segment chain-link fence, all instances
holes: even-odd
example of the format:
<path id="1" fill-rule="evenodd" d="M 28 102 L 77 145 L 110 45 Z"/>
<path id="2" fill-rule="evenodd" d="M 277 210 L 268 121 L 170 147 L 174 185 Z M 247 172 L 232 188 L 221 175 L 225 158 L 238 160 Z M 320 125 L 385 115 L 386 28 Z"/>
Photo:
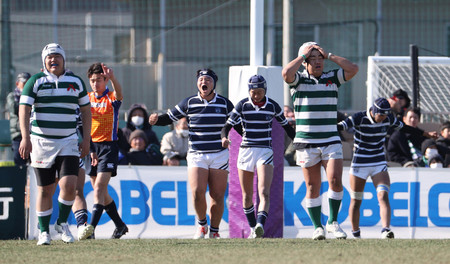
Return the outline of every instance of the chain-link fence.
<path id="1" fill-rule="evenodd" d="M 143 102 L 152 110 L 161 110 L 172 106 L 185 97 L 196 92 L 195 81 L 195 70 L 201 67 L 211 67 L 219 76 L 217 87 L 219 94 L 228 95 L 228 66 L 249 64 L 250 0 L 99 0 L 95 1 L 79 0 L 75 1 L 65 0 L 11 0 L 2 2 L 4 8 L 8 7 L 9 15 L 1 19 L 2 27 L 9 26 L 10 34 L 2 34 L 2 44 L 9 40 L 12 68 L 7 71 L 2 70 L 2 76 L 10 72 L 11 87 L 2 87 L 2 102 L 4 102 L 4 91 L 13 89 L 16 74 L 23 71 L 35 73 L 41 69 L 41 50 L 47 43 L 58 42 L 65 48 L 67 56 L 67 67 L 86 80 L 85 72 L 90 64 L 97 61 L 105 62 L 114 69 L 125 90 L 125 96 L 122 111 L 126 110 L 132 103 Z M 342 87 L 339 100 L 339 108 L 346 110 L 360 110 L 365 108 L 367 68 L 367 57 L 376 53 L 386 56 L 408 56 L 410 43 L 418 44 L 426 54 L 418 55 L 448 55 L 450 51 L 450 6 L 446 0 L 299 0 L 293 1 L 294 41 L 293 54 L 297 54 L 298 46 L 305 41 L 315 40 L 328 51 L 357 62 L 361 70 L 352 81 Z M 282 42 L 283 0 L 265 0 L 265 62 L 270 61 L 272 65 L 282 65 Z M 165 95 L 162 103 L 159 94 L 163 91 Z M 327 62 L 326 69 L 336 66 Z M 160 79 L 162 70 L 166 79 Z"/>

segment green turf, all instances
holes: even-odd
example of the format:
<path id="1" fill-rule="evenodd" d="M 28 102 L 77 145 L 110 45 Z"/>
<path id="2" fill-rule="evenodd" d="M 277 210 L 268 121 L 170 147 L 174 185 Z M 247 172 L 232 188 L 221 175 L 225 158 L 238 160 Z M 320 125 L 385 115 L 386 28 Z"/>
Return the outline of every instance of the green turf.
<path id="1" fill-rule="evenodd" d="M 339 240 L 331 239 L 323 241 L 315 241 L 308 239 L 259 239 L 255 240 L 241 239 L 202 240 L 174 239 L 143 239 L 139 240 L 131 239 L 125 240 L 91 240 L 65 244 L 61 241 L 52 241 L 51 246 L 36 246 L 36 241 L 16 240 L 6 240 L 0 241 L 0 263 L 96 263 L 207 263 L 211 264 L 258 263 L 273 263 L 277 264 L 288 263 L 412 263 L 450 263 L 450 240 L 382 240 L 376 239 L 350 240 Z"/>

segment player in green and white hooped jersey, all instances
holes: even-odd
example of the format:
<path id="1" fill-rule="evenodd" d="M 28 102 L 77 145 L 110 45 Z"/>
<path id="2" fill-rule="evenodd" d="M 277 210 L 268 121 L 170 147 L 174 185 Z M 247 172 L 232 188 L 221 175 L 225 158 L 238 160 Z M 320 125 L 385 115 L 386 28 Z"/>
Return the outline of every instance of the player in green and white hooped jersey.
<path id="1" fill-rule="evenodd" d="M 80 153 L 83 158 L 89 151 L 90 136 L 91 120 L 90 103 L 83 80 L 65 68 L 65 52 L 59 44 L 52 43 L 45 46 L 42 52 L 43 71 L 32 76 L 27 82 L 21 95 L 19 109 L 19 117 L 22 139 L 19 149 L 20 156 L 25 159 L 30 156 L 31 164 L 35 171 L 38 187 L 36 207 L 40 230 L 38 245 L 50 245 L 50 238 L 49 223 L 53 208 L 52 203 L 52 197 L 56 189 L 55 178 L 59 177 L 60 194 L 58 198 L 59 210 L 59 216 L 54 228 L 60 233 L 63 241 L 69 243 L 75 241 L 68 227 L 67 220 L 75 199 Z M 78 142 L 78 136 L 76 132 L 77 122 L 77 107 L 81 110 L 84 138 L 79 146 Z M 33 115 L 30 130 L 30 121 L 31 111 Z"/>
<path id="2" fill-rule="evenodd" d="M 293 102 L 296 121 L 296 134 L 294 141 L 297 157 L 297 165 L 301 165 L 307 188 L 306 199 L 306 205 L 315 228 L 313 239 L 325 239 L 325 232 L 320 221 L 321 209 L 320 189 L 321 185 L 321 166 L 325 169 L 329 185 L 328 193 L 330 212 L 326 227 L 327 231 L 334 234 L 336 238 L 346 238 L 346 234 L 339 226 L 337 219 L 339 209 L 343 195 L 342 176 L 342 145 L 337 130 L 337 109 L 338 89 L 340 85 L 354 77 L 358 70 L 357 65 L 342 57 L 327 52 L 315 42 L 306 42 L 300 47 L 298 56 L 283 68 L 282 75 L 285 81 L 290 87 Z M 326 72 L 323 68 L 325 58 L 337 64 L 341 68 Z M 306 68 L 301 73 L 299 69 L 302 65 Z"/>

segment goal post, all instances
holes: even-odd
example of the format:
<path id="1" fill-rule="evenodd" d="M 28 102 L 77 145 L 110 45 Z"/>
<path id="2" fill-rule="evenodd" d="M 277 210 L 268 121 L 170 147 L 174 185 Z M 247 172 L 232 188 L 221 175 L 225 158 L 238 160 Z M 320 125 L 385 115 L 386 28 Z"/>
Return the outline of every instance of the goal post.
<path id="1" fill-rule="evenodd" d="M 434 57 L 418 56 L 419 74 L 419 87 L 417 95 L 419 99 L 417 105 L 421 110 L 423 114 L 423 122 L 441 122 L 450 119 L 450 58 L 446 57 Z M 400 89 L 405 90 L 412 100 L 413 95 L 412 80 L 412 67 L 411 58 L 407 56 L 368 56 L 367 97 L 367 110 L 371 106 L 374 100 L 379 97 L 391 97 L 395 90 Z"/>

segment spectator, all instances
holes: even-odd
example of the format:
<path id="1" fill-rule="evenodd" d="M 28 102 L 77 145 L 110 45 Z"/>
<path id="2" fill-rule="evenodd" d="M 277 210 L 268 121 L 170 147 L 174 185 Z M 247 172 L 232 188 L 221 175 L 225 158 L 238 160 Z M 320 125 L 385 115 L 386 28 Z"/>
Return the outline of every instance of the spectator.
<path id="1" fill-rule="evenodd" d="M 162 139 L 160 151 L 164 156 L 163 161 L 163 165 L 174 166 L 180 166 L 180 160 L 186 160 L 187 150 L 188 152 L 188 138 L 189 136 L 188 123 L 186 118 L 182 118 L 179 120 L 174 122 L 175 129 L 165 134 Z"/>
<path id="2" fill-rule="evenodd" d="M 152 130 L 151 126 L 147 121 L 149 117 L 148 115 L 147 108 L 144 104 L 134 104 L 129 107 L 128 114 L 127 122 L 125 127 L 121 129 L 123 133 L 123 137 L 119 139 L 119 145 L 121 149 L 121 152 L 126 153 L 128 152 L 130 148 L 129 141 L 131 133 L 137 129 L 141 130 L 145 133 L 148 140 L 146 147 L 150 144 L 155 144 L 159 146 L 160 144 L 155 132 Z"/>
<path id="3" fill-rule="evenodd" d="M 129 152 L 126 155 L 126 164 L 133 165 L 162 165 L 162 155 L 159 150 L 159 146 L 155 144 L 148 144 L 148 140 L 146 135 L 144 131 L 139 129 L 136 129 L 130 134 L 129 139 L 129 143 L 131 147 Z"/>
<path id="4" fill-rule="evenodd" d="M 21 158 L 18 150 L 19 148 L 20 142 L 22 139 L 20 128 L 18 112 L 19 112 L 19 102 L 22 91 L 27 81 L 31 76 L 29 72 L 23 72 L 19 74 L 18 73 L 16 83 L 16 87 L 14 91 L 8 94 L 7 99 L 7 108 L 9 112 L 10 128 L 11 137 L 12 143 L 12 147 L 14 158 L 15 165 L 20 166 L 25 165 L 27 161 Z"/>
<path id="5" fill-rule="evenodd" d="M 440 131 L 440 135 L 436 142 L 438 146 L 438 148 L 439 154 L 443 157 L 444 161 L 444 167 L 449 168 L 450 166 L 450 121 L 445 121 L 441 126 Z"/>
<path id="6" fill-rule="evenodd" d="M 392 110 L 395 116 L 399 119 L 403 117 L 405 110 L 409 108 L 410 107 L 410 103 L 411 101 L 408 95 L 404 90 L 400 89 L 399 89 L 394 92 L 392 97 L 388 99 L 389 102 Z"/>
<path id="7" fill-rule="evenodd" d="M 424 167 L 425 165 L 422 158 L 421 146 L 422 142 L 426 139 L 424 136 L 413 136 L 412 134 L 399 131 L 395 131 L 392 134 L 388 143 L 387 152 L 389 161 L 401 163 L 400 164 L 405 167 Z M 403 123 L 410 126 L 417 128 L 420 118 L 420 110 L 417 108 L 410 108 L 405 111 L 403 118 Z"/>
<path id="8" fill-rule="evenodd" d="M 287 118 L 290 113 L 294 114 L 293 108 L 287 105 L 284 105 L 284 116 Z"/>
<path id="9" fill-rule="evenodd" d="M 421 150 L 423 154 L 423 159 L 425 166 L 425 167 L 436 168 L 442 168 L 443 166 L 443 160 L 441 156 L 439 155 L 437 147 L 438 147 L 435 141 L 431 139 L 427 139 L 422 143 Z"/>

